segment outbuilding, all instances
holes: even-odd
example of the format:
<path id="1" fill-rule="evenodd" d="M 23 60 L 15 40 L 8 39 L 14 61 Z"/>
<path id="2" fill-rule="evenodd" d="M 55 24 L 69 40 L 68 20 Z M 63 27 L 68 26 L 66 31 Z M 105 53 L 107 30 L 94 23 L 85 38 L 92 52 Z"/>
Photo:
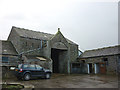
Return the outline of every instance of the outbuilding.
<path id="1" fill-rule="evenodd" d="M 94 73 L 95 74 L 100 74 L 98 73 L 103 74 L 118 74 L 119 70 L 118 68 L 120 67 L 120 45 L 115 45 L 117 46 L 106 47 L 97 49 L 89 50 L 86 51 L 82 54 L 81 55 L 78 59 L 79 62 L 83 62 L 81 63 L 84 64 L 84 68 L 83 66 L 84 70 L 83 70 L 84 72 L 82 73 L 86 73 L 90 74 Z"/>

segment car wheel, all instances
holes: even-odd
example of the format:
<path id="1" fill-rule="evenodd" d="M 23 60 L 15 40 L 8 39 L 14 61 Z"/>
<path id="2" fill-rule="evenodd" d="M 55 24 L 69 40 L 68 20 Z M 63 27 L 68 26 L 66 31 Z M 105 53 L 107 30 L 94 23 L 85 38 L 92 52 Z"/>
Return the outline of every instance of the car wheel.
<path id="1" fill-rule="evenodd" d="M 26 73 L 24 76 L 24 80 L 27 81 L 31 79 L 29 78 L 31 78 L 29 73 Z"/>
<path id="2" fill-rule="evenodd" d="M 46 79 L 50 79 L 50 73 L 46 73 L 45 77 Z"/>

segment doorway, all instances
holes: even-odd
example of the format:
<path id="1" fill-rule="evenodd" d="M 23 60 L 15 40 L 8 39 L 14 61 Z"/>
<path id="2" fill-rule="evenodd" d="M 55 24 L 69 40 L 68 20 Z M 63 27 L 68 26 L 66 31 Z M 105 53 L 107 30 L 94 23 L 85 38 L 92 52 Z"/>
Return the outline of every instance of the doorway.
<path id="1" fill-rule="evenodd" d="M 102 74 L 106 74 L 106 64 L 103 62 L 99 63 L 100 65 L 100 73 Z"/>
<path id="2" fill-rule="evenodd" d="M 93 72 L 92 63 L 88 63 L 87 66 L 88 70 L 88 74 L 94 73 Z"/>
<path id="3" fill-rule="evenodd" d="M 66 50 L 64 50 L 52 48 L 51 51 L 51 58 L 53 61 L 53 66 L 52 64 L 53 72 L 54 73 L 64 73 L 65 69 L 65 56 L 66 52 L 65 54 Z"/>
<path id="4" fill-rule="evenodd" d="M 89 71 L 91 74 L 93 70 L 92 69 L 92 63 L 89 63 Z"/>

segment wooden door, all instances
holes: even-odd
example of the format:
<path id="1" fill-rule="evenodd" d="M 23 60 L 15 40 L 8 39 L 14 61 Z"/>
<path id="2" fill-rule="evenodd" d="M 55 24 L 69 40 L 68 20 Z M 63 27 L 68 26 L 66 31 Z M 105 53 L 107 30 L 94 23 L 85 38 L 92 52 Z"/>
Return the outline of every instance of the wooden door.
<path id="1" fill-rule="evenodd" d="M 100 65 L 100 72 L 101 74 L 105 74 L 106 72 L 106 64 L 103 62 L 99 63 Z"/>

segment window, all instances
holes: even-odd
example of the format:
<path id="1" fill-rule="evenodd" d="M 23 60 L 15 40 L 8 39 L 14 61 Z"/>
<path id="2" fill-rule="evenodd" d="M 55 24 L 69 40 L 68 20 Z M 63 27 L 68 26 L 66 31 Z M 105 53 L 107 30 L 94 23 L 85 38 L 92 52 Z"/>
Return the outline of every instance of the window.
<path id="1" fill-rule="evenodd" d="M 35 70 L 35 65 L 29 65 L 29 69 Z"/>
<path id="2" fill-rule="evenodd" d="M 104 67 L 104 64 L 101 64 L 101 67 Z"/>
<path id="3" fill-rule="evenodd" d="M 2 57 L 2 62 L 4 63 L 8 63 L 8 57 Z"/>
<path id="4" fill-rule="evenodd" d="M 16 66 L 18 67 L 16 68 L 19 68 L 19 70 L 22 66 L 22 64 L 20 64 Z"/>
<path id="5" fill-rule="evenodd" d="M 83 63 L 85 63 L 85 60 L 82 60 Z"/>
<path id="6" fill-rule="evenodd" d="M 43 68 L 41 66 L 37 65 L 36 66 L 37 70 L 41 70 Z"/>
<path id="7" fill-rule="evenodd" d="M 108 58 L 103 58 L 103 60 L 106 64 L 107 66 L 108 64 Z"/>
<path id="8" fill-rule="evenodd" d="M 32 43 L 32 47 L 34 47 L 34 43 Z"/>
<path id="9" fill-rule="evenodd" d="M 26 45 L 27 47 L 27 43 L 26 41 Z"/>
<path id="10" fill-rule="evenodd" d="M 23 66 L 24 69 L 27 69 L 28 67 L 27 63 L 26 65 Z"/>
<path id="11" fill-rule="evenodd" d="M 42 42 L 43 47 L 46 47 L 47 46 L 47 42 L 48 41 L 44 40 Z"/>

